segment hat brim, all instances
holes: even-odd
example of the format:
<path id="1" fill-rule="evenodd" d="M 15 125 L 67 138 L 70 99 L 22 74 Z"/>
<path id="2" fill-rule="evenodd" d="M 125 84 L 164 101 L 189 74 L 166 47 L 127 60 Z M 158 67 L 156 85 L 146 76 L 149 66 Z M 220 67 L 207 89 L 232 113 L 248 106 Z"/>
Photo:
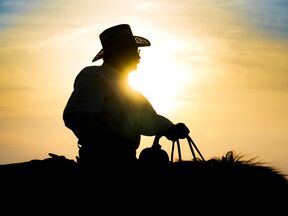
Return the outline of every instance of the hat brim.
<path id="1" fill-rule="evenodd" d="M 138 47 L 142 47 L 149 46 L 151 45 L 150 41 L 145 38 L 138 36 L 134 36 L 134 39 L 136 43 L 137 48 Z M 104 52 L 104 51 L 102 48 L 93 59 L 92 62 L 96 61 L 103 58 Z"/>

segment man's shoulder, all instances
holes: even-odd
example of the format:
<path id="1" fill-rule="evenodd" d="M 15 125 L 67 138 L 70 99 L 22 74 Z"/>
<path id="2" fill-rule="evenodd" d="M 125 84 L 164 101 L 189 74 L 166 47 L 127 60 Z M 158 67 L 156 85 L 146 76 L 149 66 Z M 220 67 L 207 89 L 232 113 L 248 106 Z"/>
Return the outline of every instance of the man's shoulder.
<path id="1" fill-rule="evenodd" d="M 103 73 L 103 68 L 100 66 L 88 66 L 84 67 L 78 74 L 77 77 L 80 78 L 86 78 L 84 77 L 88 78 L 95 77 L 100 77 L 99 74 Z"/>
<path id="2" fill-rule="evenodd" d="M 138 103 L 142 102 L 140 103 L 148 103 L 146 102 L 150 103 L 149 102 L 147 98 L 141 91 L 133 89 L 134 88 L 130 88 L 129 95 L 131 99 L 132 97 L 132 100 L 137 101 Z"/>
<path id="3" fill-rule="evenodd" d="M 90 74 L 92 74 L 90 75 L 97 73 L 100 69 L 101 71 L 101 66 L 97 66 L 91 65 L 93 66 L 87 66 L 83 68 L 80 72 L 82 74 L 88 74 L 86 75 Z"/>

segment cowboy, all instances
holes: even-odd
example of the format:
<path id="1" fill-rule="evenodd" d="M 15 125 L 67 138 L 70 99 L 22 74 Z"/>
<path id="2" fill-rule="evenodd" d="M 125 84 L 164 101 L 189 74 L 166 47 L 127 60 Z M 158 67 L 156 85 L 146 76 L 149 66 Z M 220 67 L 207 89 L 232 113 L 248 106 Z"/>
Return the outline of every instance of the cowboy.
<path id="1" fill-rule="evenodd" d="M 124 163 L 136 160 L 136 151 L 140 144 L 140 139 L 141 135 L 152 136 L 166 136 L 167 139 L 174 140 L 187 137 L 189 132 L 188 128 L 182 123 L 175 124 L 165 117 L 157 114 L 150 102 L 139 92 L 131 88 L 127 83 L 129 73 L 137 69 L 137 65 L 140 60 L 139 51 L 139 47 L 145 47 L 150 46 L 150 42 L 145 38 L 133 35 L 129 24 L 121 24 L 109 28 L 103 31 L 99 36 L 102 45 L 102 49 L 94 58 L 92 62 L 103 59 L 103 64 L 99 66 L 88 66 L 81 70 L 77 76 L 74 83 L 74 89 L 67 103 L 63 113 L 63 119 L 66 127 L 72 130 L 75 135 L 78 139 L 79 155 L 77 158 L 80 164 L 98 164 L 110 162 Z"/>

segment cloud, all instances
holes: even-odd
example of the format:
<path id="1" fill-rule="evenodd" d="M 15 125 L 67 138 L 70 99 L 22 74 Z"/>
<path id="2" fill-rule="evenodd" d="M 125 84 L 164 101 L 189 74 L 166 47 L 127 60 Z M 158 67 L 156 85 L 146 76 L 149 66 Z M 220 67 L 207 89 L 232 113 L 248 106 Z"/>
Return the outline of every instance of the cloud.
<path id="1" fill-rule="evenodd" d="M 4 86 L 1 82 L 0 91 L 1 93 L 6 92 L 17 92 L 28 91 L 32 90 L 32 88 L 24 85 L 19 84 L 18 86 L 18 84 L 14 84 L 10 85 L 4 84 Z"/>
<path id="2" fill-rule="evenodd" d="M 13 23 L 16 20 L 20 17 L 26 16 L 27 15 L 36 9 L 41 5 L 45 5 L 46 0 L 39 1 L 35 0 L 28 0 L 30 1 L 22 0 L 7 0 L 3 1 L 0 1 L 0 31 L 10 27 Z"/>
<path id="3" fill-rule="evenodd" d="M 245 20 L 250 24 L 252 28 L 254 28 L 262 33 L 270 36 L 288 39 L 288 2 L 285 0 L 252 0 L 254 1 L 246 0 L 240 0 L 244 4 L 239 5 L 237 10 L 241 12 Z"/>
<path id="4" fill-rule="evenodd" d="M 0 2 L 0 10 L 1 14 L 20 15 L 24 13 L 27 13 L 33 9 L 34 7 L 39 4 L 39 0 L 38 3 L 38 4 L 36 0 L 28 0 L 30 1 L 22 0 L 6 0 Z M 43 1 L 42 2 L 43 4 Z"/>

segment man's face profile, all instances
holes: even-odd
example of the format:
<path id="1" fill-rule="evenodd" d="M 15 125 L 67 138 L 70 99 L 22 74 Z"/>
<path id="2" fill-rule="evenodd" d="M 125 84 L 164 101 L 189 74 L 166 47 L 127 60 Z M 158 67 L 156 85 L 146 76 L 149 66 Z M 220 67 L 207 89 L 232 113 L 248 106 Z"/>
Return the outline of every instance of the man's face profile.
<path id="1" fill-rule="evenodd" d="M 130 47 L 121 52 L 121 60 L 125 66 L 126 69 L 127 67 L 127 72 L 129 72 L 133 71 L 137 69 L 137 66 L 140 62 L 140 50 L 136 47 Z"/>

